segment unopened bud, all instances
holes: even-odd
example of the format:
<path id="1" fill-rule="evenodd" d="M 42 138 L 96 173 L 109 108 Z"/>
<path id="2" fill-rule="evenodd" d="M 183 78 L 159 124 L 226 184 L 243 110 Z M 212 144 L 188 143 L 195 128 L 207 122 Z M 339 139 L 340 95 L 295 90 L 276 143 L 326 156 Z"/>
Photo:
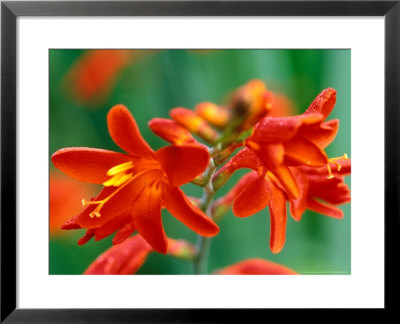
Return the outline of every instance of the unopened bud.
<path id="1" fill-rule="evenodd" d="M 224 149 L 216 152 L 212 154 L 212 157 L 215 165 L 217 166 L 221 164 L 228 159 L 231 155 L 238 147 L 242 146 L 242 143 L 235 143 L 230 145 Z"/>
<path id="2" fill-rule="evenodd" d="M 212 218 L 214 222 L 218 222 L 229 212 L 231 208 L 231 204 L 228 204 L 223 201 L 223 199 L 218 199 L 213 205 L 211 212 Z"/>
<path id="3" fill-rule="evenodd" d="M 230 111 L 213 103 L 209 102 L 205 102 L 198 104 L 195 109 L 195 110 L 200 116 L 213 125 L 217 127 L 222 129 L 223 128 L 229 123 L 230 117 Z"/>
<path id="4" fill-rule="evenodd" d="M 168 247 L 167 254 L 171 255 L 178 258 L 188 260 L 193 260 L 196 255 L 196 249 L 194 245 L 184 240 L 177 240 L 169 238 L 168 239 Z"/>
<path id="5" fill-rule="evenodd" d="M 273 94 L 267 90 L 264 83 L 260 80 L 253 80 L 237 90 L 234 94 L 230 105 L 234 112 L 237 119 L 241 119 L 243 121 L 240 127 L 243 130 L 250 128 L 262 118 L 268 114 L 272 107 L 272 102 Z"/>
<path id="6" fill-rule="evenodd" d="M 212 183 L 214 190 L 218 190 L 228 181 L 232 174 L 233 173 L 229 172 L 229 169 L 220 169 L 220 170 L 216 172 L 212 180 Z"/>
<path id="7" fill-rule="evenodd" d="M 175 108 L 170 111 L 171 117 L 178 123 L 186 128 L 191 132 L 197 135 L 208 142 L 213 144 L 217 140 L 218 136 L 218 132 L 209 125 L 206 120 L 193 111 L 185 108 Z"/>
<path id="8" fill-rule="evenodd" d="M 180 145 L 188 143 L 194 143 L 196 142 L 189 131 L 185 128 L 180 125 L 176 122 L 172 120 L 160 118 L 154 118 L 147 124 L 150 128 L 155 134 L 169 142 L 175 145 Z"/>

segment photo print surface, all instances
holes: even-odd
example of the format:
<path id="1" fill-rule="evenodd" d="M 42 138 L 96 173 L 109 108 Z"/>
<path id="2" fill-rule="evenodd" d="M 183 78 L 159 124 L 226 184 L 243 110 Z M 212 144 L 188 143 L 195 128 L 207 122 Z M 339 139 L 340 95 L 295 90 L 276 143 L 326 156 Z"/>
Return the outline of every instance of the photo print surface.
<path id="1" fill-rule="evenodd" d="M 49 256 L 49 274 L 120 275 L 161 274 L 264 275 L 351 274 L 351 269 L 351 90 L 350 86 L 351 50 L 311 49 L 197 50 L 51 49 L 49 53 L 50 119 L 49 171 L 50 175 Z"/>

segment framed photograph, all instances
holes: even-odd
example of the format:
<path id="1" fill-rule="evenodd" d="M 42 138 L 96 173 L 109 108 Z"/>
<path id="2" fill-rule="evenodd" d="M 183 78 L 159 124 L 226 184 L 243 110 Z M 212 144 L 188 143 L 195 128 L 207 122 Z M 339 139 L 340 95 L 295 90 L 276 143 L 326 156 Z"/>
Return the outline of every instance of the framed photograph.
<path id="1" fill-rule="evenodd" d="M 391 259 L 399 232 L 398 206 L 399 36 L 399 1 L 253 1 L 222 1 L 30 2 L 6 1 L 2 3 L 1 202 L 1 320 L 7 322 L 164 322 L 224 322 L 273 309 L 392 309 L 394 302 L 389 296 L 397 281 Z"/>

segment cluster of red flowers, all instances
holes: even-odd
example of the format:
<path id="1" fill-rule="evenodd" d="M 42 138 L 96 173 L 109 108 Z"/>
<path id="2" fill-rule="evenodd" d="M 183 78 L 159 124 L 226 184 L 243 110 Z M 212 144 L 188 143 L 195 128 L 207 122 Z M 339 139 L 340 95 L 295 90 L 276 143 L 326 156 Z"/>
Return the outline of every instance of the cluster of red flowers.
<path id="1" fill-rule="evenodd" d="M 198 252 L 190 243 L 169 239 L 165 234 L 161 218 L 161 209 L 165 208 L 180 221 L 201 236 L 210 237 L 217 235 L 220 229 L 216 223 L 232 208 L 235 216 L 248 217 L 269 206 L 271 221 L 270 247 L 272 252 L 278 253 L 284 246 L 287 216 L 286 205 L 288 200 L 292 217 L 298 221 L 307 208 L 329 216 L 340 218 L 344 215 L 336 206 L 350 201 L 350 190 L 344 182 L 344 176 L 350 173 L 350 159 L 345 155 L 339 158 L 329 158 L 323 149 L 335 138 L 338 128 L 339 120 L 326 121 L 336 102 L 336 91 L 332 89 L 322 91 L 303 114 L 295 116 L 276 117 L 280 110 L 287 110 L 261 80 L 253 80 L 234 92 L 226 107 L 207 102 L 195 106 L 195 111 L 180 107 L 172 109 L 170 113 L 171 119 L 155 118 L 149 122 L 150 130 L 172 144 L 156 151 L 152 150 L 143 138 L 133 117 L 124 105 L 116 105 L 110 110 L 107 118 L 108 130 L 113 140 L 126 154 L 101 149 L 85 148 L 65 148 L 53 153 L 52 160 L 54 166 L 75 179 L 90 183 L 101 184 L 105 187 L 97 196 L 89 200 L 81 200 L 86 209 L 62 225 L 64 229 L 87 229 L 86 234 L 77 242 L 82 245 L 91 239 L 100 240 L 116 232 L 113 240 L 114 246 L 91 265 L 85 273 L 123 274 L 136 272 L 151 250 L 191 259 L 195 259 Z M 268 274 L 295 273 L 291 270 L 264 260 L 250 259 L 216 272 L 223 274 Z M 229 193 L 213 202 L 213 194 L 225 184 L 233 173 L 242 167 L 253 170 L 242 178 Z M 205 194 L 202 199 L 189 199 L 179 187 L 189 182 L 203 186 Z M 136 230 L 138 235 L 130 237 Z"/>

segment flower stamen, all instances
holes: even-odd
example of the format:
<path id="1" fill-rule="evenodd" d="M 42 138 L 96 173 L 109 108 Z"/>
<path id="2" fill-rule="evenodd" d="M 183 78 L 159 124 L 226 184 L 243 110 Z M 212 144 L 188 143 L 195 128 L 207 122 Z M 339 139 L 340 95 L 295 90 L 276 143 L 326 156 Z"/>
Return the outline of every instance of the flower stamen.
<path id="1" fill-rule="evenodd" d="M 127 171 L 133 168 L 133 161 L 129 161 L 115 166 L 111 168 L 107 171 L 107 175 L 113 177 L 108 180 L 102 183 L 105 187 L 113 186 L 117 187 L 121 185 L 132 177 L 132 173 L 127 173 Z"/>
<path id="2" fill-rule="evenodd" d="M 128 162 L 123 163 L 115 166 L 111 168 L 107 171 L 107 175 L 109 176 L 113 176 L 119 173 L 125 172 L 133 167 L 133 163 L 132 161 L 128 161 Z"/>
<path id="3" fill-rule="evenodd" d="M 128 161 L 128 162 L 117 165 L 111 168 L 107 171 L 107 175 L 113 177 L 103 183 L 104 186 L 107 187 L 113 186 L 118 188 L 105 198 L 101 200 L 95 201 L 89 201 L 82 199 L 82 206 L 91 205 L 98 205 L 93 211 L 89 213 L 89 217 L 94 218 L 94 217 L 98 218 L 102 216 L 100 212 L 105 203 L 108 201 L 133 180 L 138 176 L 144 172 L 137 173 L 134 177 L 133 173 L 127 173 L 127 171 L 133 168 L 133 161 Z"/>
<path id="4" fill-rule="evenodd" d="M 328 159 L 327 170 L 328 168 L 328 174 L 327 179 L 331 179 L 335 177 L 334 176 L 331 169 L 329 165 L 329 163 L 332 163 L 336 165 L 337 169 L 337 171 L 340 171 L 341 169 L 341 164 L 336 160 L 346 159 L 344 160 L 348 159 L 348 155 L 346 153 L 342 155 L 343 156 Z"/>

